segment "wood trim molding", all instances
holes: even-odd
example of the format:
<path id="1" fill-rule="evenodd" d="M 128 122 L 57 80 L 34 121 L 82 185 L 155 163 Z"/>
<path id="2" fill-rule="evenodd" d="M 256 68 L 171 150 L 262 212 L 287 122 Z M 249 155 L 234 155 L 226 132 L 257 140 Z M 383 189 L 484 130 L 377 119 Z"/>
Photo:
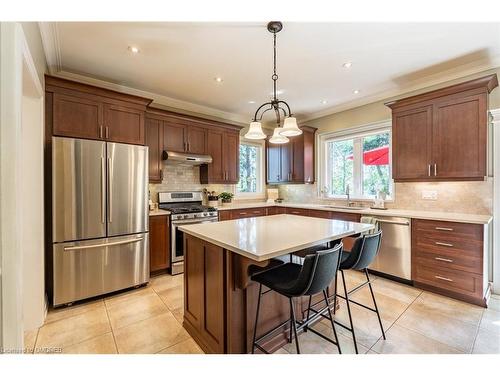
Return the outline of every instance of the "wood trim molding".
<path id="1" fill-rule="evenodd" d="M 493 255 L 493 273 L 492 277 L 493 281 L 493 293 L 500 293 L 500 162 L 496 162 L 493 166 L 493 215 L 493 249 L 492 247 Z M 493 160 L 500 161 L 500 108 L 498 109 L 490 110 L 491 118 L 493 126 Z"/>
<path id="2" fill-rule="evenodd" d="M 417 95 L 385 103 L 385 105 L 389 107 L 393 110 L 400 107 L 435 99 L 440 97 L 454 94 L 470 90 L 479 89 L 483 89 L 490 93 L 494 88 L 498 86 L 497 74 L 491 74 L 479 78 L 432 91 Z"/>
<path id="3" fill-rule="evenodd" d="M 58 29 L 57 22 L 38 22 L 39 27 L 44 51 L 49 71 L 52 75 L 62 69 L 62 64 Z"/>

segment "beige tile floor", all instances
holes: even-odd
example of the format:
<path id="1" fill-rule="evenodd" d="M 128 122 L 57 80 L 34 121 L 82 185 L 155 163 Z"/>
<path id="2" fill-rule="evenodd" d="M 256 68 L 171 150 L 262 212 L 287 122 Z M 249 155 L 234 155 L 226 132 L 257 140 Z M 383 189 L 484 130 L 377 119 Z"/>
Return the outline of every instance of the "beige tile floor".
<path id="1" fill-rule="evenodd" d="M 182 327 L 183 290 L 183 275 L 172 276 L 166 275 L 153 278 L 148 286 L 85 303 L 49 311 L 45 324 L 40 329 L 25 333 L 25 346 L 28 352 L 45 353 L 100 353 L 105 354 L 128 353 L 194 354 L 204 353 Z M 359 353 L 378 354 L 413 353 L 417 354 L 462 353 L 500 353 L 500 296 L 493 296 L 488 310 L 381 278 L 374 277 L 373 285 L 386 334 L 386 340 L 382 339 L 376 315 L 358 306 L 352 306 Z M 310 332 L 300 334 L 301 353 L 338 353 L 336 347 Z M 353 341 L 350 333 L 340 327 L 336 327 L 343 353 L 354 353 Z M 371 303 L 368 287 L 353 294 L 353 299 L 366 304 Z M 347 285 L 351 288 L 363 280 L 363 274 L 353 271 L 347 274 Z M 321 321 L 314 327 L 324 334 L 333 337 L 329 321 Z M 335 319 L 346 323 L 348 318 L 345 304 L 343 301 Z M 291 343 L 280 349 L 277 354 L 295 353 L 295 344 Z"/>

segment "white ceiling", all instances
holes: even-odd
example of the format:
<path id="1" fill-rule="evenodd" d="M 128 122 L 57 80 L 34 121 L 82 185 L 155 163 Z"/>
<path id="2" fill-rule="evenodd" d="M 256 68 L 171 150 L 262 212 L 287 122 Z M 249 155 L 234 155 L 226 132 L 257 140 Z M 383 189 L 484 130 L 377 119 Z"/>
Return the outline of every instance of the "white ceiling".
<path id="1" fill-rule="evenodd" d="M 479 69 L 488 69 L 500 65 L 500 24 L 496 23 L 291 23 L 285 22 L 283 31 L 278 34 L 278 88 L 284 91 L 280 98 L 287 101 L 298 118 L 309 118 L 357 105 L 370 99 L 382 99 L 428 83 L 436 83 L 436 77 L 445 78 L 447 73 L 459 74 Z M 272 35 L 266 30 L 266 23 L 75 23 L 65 22 L 56 24 L 55 50 L 57 65 L 52 71 L 65 71 L 80 74 L 229 113 L 240 115 L 240 119 L 250 119 L 259 104 L 269 99 L 272 88 Z M 130 44 L 140 48 L 140 54 L 134 55 L 126 49 Z M 352 61 L 352 69 L 344 69 L 342 63 Z M 220 84 L 213 79 L 218 76 L 224 79 Z M 356 89 L 360 90 L 359 95 L 352 92 Z"/>

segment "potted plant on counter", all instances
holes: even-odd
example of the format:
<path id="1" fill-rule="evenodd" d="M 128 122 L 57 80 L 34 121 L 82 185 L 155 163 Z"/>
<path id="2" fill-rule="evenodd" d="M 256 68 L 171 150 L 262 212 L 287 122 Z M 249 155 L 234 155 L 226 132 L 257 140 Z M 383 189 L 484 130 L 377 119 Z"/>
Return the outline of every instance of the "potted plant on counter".
<path id="1" fill-rule="evenodd" d="M 218 197 L 221 199 L 223 205 L 226 204 L 226 205 L 231 204 L 232 200 L 232 199 L 234 196 L 234 194 L 227 192 L 221 192 Z"/>

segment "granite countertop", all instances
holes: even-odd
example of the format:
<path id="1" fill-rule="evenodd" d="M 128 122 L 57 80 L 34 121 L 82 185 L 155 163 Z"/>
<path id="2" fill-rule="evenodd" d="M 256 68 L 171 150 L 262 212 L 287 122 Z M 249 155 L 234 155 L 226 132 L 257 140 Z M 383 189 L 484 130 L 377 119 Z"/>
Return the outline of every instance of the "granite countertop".
<path id="1" fill-rule="evenodd" d="M 149 216 L 169 215 L 171 214 L 171 212 L 166 210 L 160 209 L 156 209 L 158 210 L 149 211 Z"/>
<path id="2" fill-rule="evenodd" d="M 331 211 L 342 212 L 357 213 L 362 215 L 381 216 L 395 216 L 418 219 L 436 220 L 477 224 L 487 224 L 491 222 L 493 216 L 487 215 L 470 214 L 462 213 L 448 212 L 426 211 L 398 209 L 393 209 L 381 210 L 368 208 L 354 209 L 331 207 L 326 204 L 313 204 L 261 202 L 248 202 L 246 203 L 235 203 L 218 207 L 218 210 L 223 210 L 240 209 L 262 207 L 271 207 L 276 206 L 281 207 L 300 208 Z"/>
<path id="3" fill-rule="evenodd" d="M 179 230 L 256 261 L 262 261 L 328 242 L 333 240 L 360 233 L 373 229 L 373 225 L 359 223 L 302 216 L 281 214 L 283 215 L 266 216 L 208 223 L 179 226 Z"/>

